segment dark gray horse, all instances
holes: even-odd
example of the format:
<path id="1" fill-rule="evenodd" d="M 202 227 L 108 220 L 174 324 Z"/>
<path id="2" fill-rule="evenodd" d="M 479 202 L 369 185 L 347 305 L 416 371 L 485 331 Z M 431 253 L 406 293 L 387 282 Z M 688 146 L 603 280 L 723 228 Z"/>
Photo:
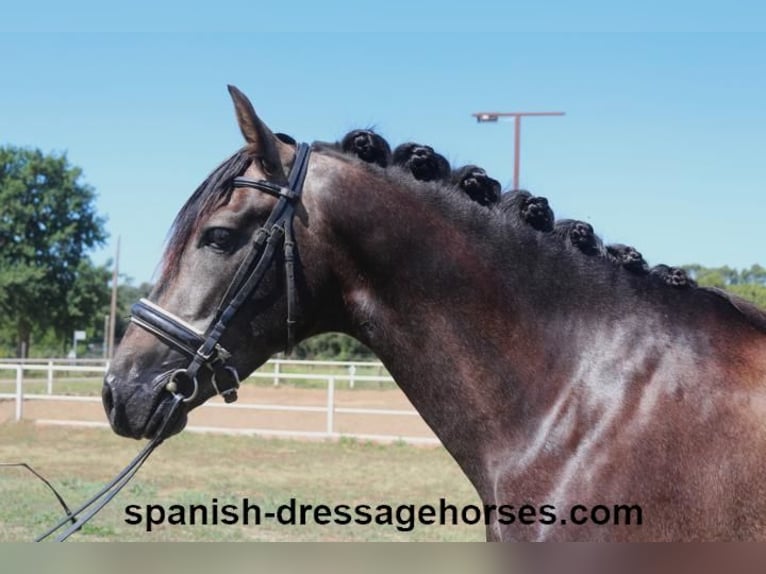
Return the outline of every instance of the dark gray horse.
<path id="1" fill-rule="evenodd" d="M 287 278 L 281 245 L 264 265 L 257 286 L 232 314 L 218 342 L 222 350 L 195 377 L 195 396 L 184 405 L 190 411 L 216 393 L 211 377 L 225 363 L 234 377 L 244 377 L 286 346 L 288 315 L 297 340 L 328 331 L 343 331 L 371 347 L 472 482 L 485 506 L 489 539 L 687 540 L 766 539 L 766 314 L 739 299 L 702 288 L 679 290 L 626 270 L 607 257 L 589 257 L 554 236 L 475 203 L 447 183 L 419 182 L 399 169 L 391 173 L 343 155 L 331 145 L 313 145 L 300 198 L 285 187 L 297 148 L 275 138 L 240 91 L 231 89 L 246 146 L 216 170 L 185 204 L 174 225 L 160 280 L 150 299 L 190 328 L 208 336 L 221 315 L 220 303 L 249 255 L 266 219 L 285 201 L 294 201 L 294 278 Z M 166 383 L 171 374 L 185 371 L 192 355 L 133 325 L 124 336 L 105 381 L 104 404 L 115 432 L 137 438 L 154 434 L 172 396 Z M 280 184 L 273 188 L 233 181 L 241 176 Z M 181 431 L 185 416 L 171 426 Z M 576 526 L 577 517 L 591 520 Z"/>

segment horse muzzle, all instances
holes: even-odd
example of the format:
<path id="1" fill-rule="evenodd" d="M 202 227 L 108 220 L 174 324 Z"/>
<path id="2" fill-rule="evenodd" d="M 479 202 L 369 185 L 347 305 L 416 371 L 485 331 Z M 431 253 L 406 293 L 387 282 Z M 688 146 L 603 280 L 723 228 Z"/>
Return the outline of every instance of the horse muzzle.
<path id="1" fill-rule="evenodd" d="M 143 386 L 119 384 L 114 374 L 106 374 L 102 388 L 102 401 L 109 423 L 114 432 L 122 436 L 138 439 L 145 438 L 154 438 L 161 431 L 164 438 L 178 433 L 186 426 L 188 409 L 185 403 L 176 408 L 171 408 L 177 396 L 165 389 L 174 372 L 161 375 L 150 385 Z M 183 391 L 190 388 L 185 382 Z M 180 377 L 176 376 L 175 380 L 180 381 Z"/>

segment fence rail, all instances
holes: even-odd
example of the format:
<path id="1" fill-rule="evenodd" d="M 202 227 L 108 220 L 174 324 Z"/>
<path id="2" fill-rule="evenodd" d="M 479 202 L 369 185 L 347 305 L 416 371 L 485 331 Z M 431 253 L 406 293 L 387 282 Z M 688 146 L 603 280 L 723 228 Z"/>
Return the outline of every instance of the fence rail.
<path id="1" fill-rule="evenodd" d="M 353 389 L 356 383 L 394 383 L 389 374 L 356 374 L 360 370 L 385 373 L 381 362 L 342 361 L 311 361 L 280 359 L 272 359 L 247 379 L 270 379 L 276 387 L 286 381 L 312 381 L 326 384 L 325 405 L 299 405 L 238 402 L 234 404 L 225 404 L 218 402 L 207 402 L 199 408 L 206 409 L 223 409 L 321 414 L 325 415 L 324 431 L 288 430 L 269 428 L 227 428 L 204 426 L 188 426 L 188 430 L 198 432 L 210 432 L 303 438 L 337 438 L 344 437 L 385 442 L 400 441 L 415 444 L 440 444 L 434 436 L 403 436 L 395 434 L 363 433 L 341 433 L 336 430 L 335 414 L 375 417 L 420 417 L 415 410 L 376 408 L 344 407 L 336 405 L 335 390 L 338 382 L 345 382 L 349 389 Z M 48 401 L 66 403 L 101 403 L 101 397 L 54 393 L 57 373 L 81 373 L 87 375 L 104 375 L 109 365 L 105 362 L 75 365 L 69 360 L 31 360 L 13 363 L 0 359 L 0 382 L 14 384 L 14 393 L 0 393 L 0 399 L 14 400 L 14 420 L 19 421 L 24 419 L 24 406 L 26 402 Z M 104 422 L 64 420 L 36 419 L 41 424 L 84 426 L 109 426 Z M 45 392 L 28 392 L 25 387 L 41 380 L 23 376 L 27 373 L 46 372 Z M 326 373 L 307 372 L 318 367 L 332 372 Z M 2 373 L 12 373 L 12 380 L 8 381 Z"/>

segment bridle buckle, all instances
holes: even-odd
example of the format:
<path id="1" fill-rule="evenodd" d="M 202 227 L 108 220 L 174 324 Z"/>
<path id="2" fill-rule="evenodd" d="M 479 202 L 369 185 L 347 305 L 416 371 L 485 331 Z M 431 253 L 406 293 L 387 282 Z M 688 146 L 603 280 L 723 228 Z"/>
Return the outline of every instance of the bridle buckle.
<path id="1" fill-rule="evenodd" d="M 204 345 L 196 351 L 196 355 L 199 359 L 201 364 L 206 366 L 212 369 L 217 363 L 224 363 L 231 358 L 231 353 L 218 343 L 217 342 L 207 354 L 203 352 Z"/>

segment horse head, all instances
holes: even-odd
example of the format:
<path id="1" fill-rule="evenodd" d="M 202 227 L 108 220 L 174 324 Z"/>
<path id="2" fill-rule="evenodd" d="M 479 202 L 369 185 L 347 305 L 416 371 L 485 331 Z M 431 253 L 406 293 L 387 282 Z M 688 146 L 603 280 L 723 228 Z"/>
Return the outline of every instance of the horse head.
<path id="1" fill-rule="evenodd" d="M 137 438 L 154 436 L 167 416 L 173 395 L 182 395 L 185 407 L 168 427 L 167 433 L 179 432 L 185 424 L 187 413 L 218 393 L 233 401 L 239 380 L 257 368 L 274 353 L 285 349 L 311 329 L 313 295 L 319 287 L 315 280 L 328 274 L 320 269 L 323 258 L 311 255 L 314 230 L 310 227 L 311 193 L 301 193 L 309 161 L 309 146 L 290 145 L 289 140 L 276 137 L 258 117 L 246 96 L 230 85 L 238 122 L 246 145 L 216 169 L 196 191 L 177 215 L 163 260 L 160 278 L 149 298 L 133 306 L 132 323 L 116 351 L 104 382 L 102 398 L 110 423 L 117 433 Z M 330 300 L 324 299 L 325 312 Z"/>

